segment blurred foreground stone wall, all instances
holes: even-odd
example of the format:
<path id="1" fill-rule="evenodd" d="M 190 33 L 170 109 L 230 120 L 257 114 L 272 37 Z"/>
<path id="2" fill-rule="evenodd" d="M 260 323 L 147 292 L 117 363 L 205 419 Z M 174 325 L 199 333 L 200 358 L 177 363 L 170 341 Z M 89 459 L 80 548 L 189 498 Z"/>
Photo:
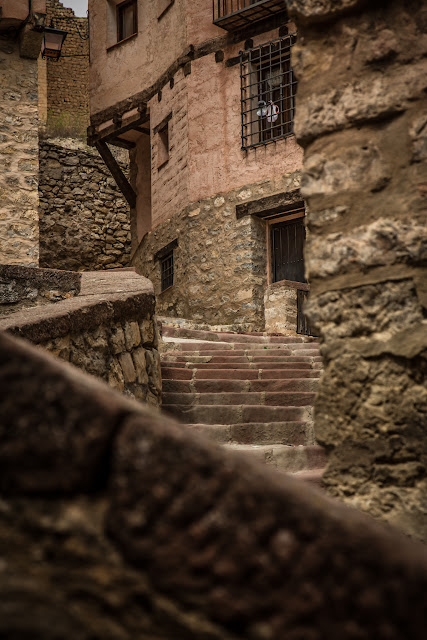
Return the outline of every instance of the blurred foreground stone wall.
<path id="1" fill-rule="evenodd" d="M 427 240 L 425 228 L 427 199 L 427 5 L 422 0 L 381 2 L 288 0 L 289 8 L 298 25 L 299 41 L 293 52 L 293 65 L 298 77 L 296 135 L 306 151 L 301 191 L 309 206 L 306 262 L 311 289 L 308 317 L 320 330 L 325 371 L 315 407 L 316 437 L 331 452 L 324 480 L 330 492 L 359 508 L 396 525 L 414 537 L 427 539 L 427 364 L 426 281 Z"/>

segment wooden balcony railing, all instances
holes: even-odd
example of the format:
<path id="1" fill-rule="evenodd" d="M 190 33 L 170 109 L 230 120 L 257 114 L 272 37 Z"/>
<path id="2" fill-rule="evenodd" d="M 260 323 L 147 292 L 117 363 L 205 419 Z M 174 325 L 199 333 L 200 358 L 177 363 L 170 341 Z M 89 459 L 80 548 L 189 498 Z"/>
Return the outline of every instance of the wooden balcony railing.
<path id="1" fill-rule="evenodd" d="M 213 22 L 218 26 L 230 31 L 240 29 L 253 23 L 279 14 L 286 11 L 286 4 L 285 0 L 213 0 Z"/>

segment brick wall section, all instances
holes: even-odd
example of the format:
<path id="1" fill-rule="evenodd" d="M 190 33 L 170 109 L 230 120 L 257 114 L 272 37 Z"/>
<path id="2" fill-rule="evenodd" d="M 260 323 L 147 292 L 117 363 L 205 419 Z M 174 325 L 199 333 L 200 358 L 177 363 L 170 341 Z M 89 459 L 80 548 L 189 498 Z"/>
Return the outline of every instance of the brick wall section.
<path id="1" fill-rule="evenodd" d="M 20 264 L 37 266 L 38 262 L 38 147 L 37 60 L 20 58 L 18 42 L 12 39 L 2 39 L 0 43 L 0 108 L 1 112 L 0 139 L 0 263 Z"/>
<path id="2" fill-rule="evenodd" d="M 47 102 L 48 118 L 56 118 L 65 112 L 71 116 L 82 129 L 89 124 L 89 91 L 88 87 L 89 67 L 89 39 L 84 40 L 79 36 L 79 32 L 86 38 L 88 34 L 88 18 L 76 18 L 72 20 L 64 19 L 75 17 L 74 10 L 64 7 L 59 0 L 47 0 L 46 4 L 48 24 L 52 18 L 55 27 L 68 32 L 62 51 L 62 56 L 58 62 L 47 61 Z M 66 57 L 71 55 L 80 57 Z"/>
<path id="3" fill-rule="evenodd" d="M 409 4 L 400 0 L 382 2 L 289 0 L 288 5 L 298 23 L 300 38 L 293 54 L 293 64 L 299 79 L 296 114 L 296 134 L 305 151 L 302 193 L 309 203 L 308 225 L 310 232 L 306 254 L 311 289 L 310 318 L 320 329 L 325 370 L 316 402 L 316 438 L 330 450 L 329 465 L 323 478 L 332 494 L 374 515 L 395 524 L 413 536 L 427 539 L 427 460 L 426 315 L 427 303 L 425 282 L 427 187 L 427 6 L 420 0 Z"/>
<path id="4" fill-rule="evenodd" d="M 96 151 L 78 142 L 63 141 L 53 142 L 45 141 L 40 143 L 40 266 L 60 269 L 81 270 L 95 270 L 124 267 L 129 265 L 131 243 L 130 234 L 129 207 L 104 163 Z M 121 161 L 122 170 L 127 171 L 127 165 Z"/>
<path id="5" fill-rule="evenodd" d="M 63 360 L 70 362 L 84 371 L 108 382 L 110 386 L 129 396 L 158 407 L 161 403 L 161 380 L 157 322 L 154 314 L 155 302 L 151 283 L 130 271 L 104 274 L 88 273 L 82 274 L 80 295 L 48 305 L 40 306 L 20 311 L 0 320 L 0 330 L 22 337 L 48 350 Z"/>
<path id="6" fill-rule="evenodd" d="M 164 316 L 174 316 L 217 325 L 229 325 L 237 329 L 264 330 L 264 290 L 267 278 L 267 253 L 265 223 L 255 216 L 246 216 L 240 219 L 236 219 L 236 205 L 276 193 L 294 191 L 299 187 L 299 171 L 270 180 L 266 180 L 192 204 L 156 228 L 145 236 L 132 259 L 132 263 L 138 271 L 153 282 L 156 296 L 158 313 Z M 174 251 L 174 264 L 175 276 L 174 285 L 161 293 L 160 261 L 154 260 L 155 253 L 174 240 L 178 240 L 178 245 Z"/>
<path id="7" fill-rule="evenodd" d="M 72 640 L 137 638 L 141 640 L 221 640 L 335 639 L 424 640 L 426 625 L 427 557 L 425 547 L 413 542 L 295 480 L 270 470 L 250 458 L 215 446 L 140 403 L 131 402 L 104 385 L 29 345 L 0 333 L 0 540 L 8 552 L 0 583 L 0 635 L 5 638 L 58 638 Z"/>

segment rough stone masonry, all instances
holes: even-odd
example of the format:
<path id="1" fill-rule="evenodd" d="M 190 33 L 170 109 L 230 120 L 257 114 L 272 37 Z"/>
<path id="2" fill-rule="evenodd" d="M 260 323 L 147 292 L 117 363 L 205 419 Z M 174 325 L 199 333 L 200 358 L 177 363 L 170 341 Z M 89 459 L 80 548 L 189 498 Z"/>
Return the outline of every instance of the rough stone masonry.
<path id="1" fill-rule="evenodd" d="M 427 283 L 426 274 L 427 244 L 425 229 L 427 200 L 427 4 L 421 0 L 364 1 L 356 0 L 288 0 L 288 6 L 299 27 L 299 43 L 293 52 L 293 66 L 299 79 L 295 131 L 306 152 L 301 190 L 309 205 L 307 261 L 311 292 L 309 317 L 320 329 L 325 370 L 316 404 L 316 437 L 331 452 L 324 480 L 330 492 L 355 506 L 392 523 L 416 538 L 427 539 L 427 390 L 425 381 L 427 345 Z"/>

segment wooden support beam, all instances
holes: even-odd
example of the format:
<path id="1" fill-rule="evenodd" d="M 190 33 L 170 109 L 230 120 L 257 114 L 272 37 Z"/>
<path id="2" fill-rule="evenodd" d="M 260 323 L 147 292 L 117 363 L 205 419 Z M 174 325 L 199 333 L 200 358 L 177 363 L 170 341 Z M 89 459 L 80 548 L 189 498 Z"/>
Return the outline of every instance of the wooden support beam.
<path id="1" fill-rule="evenodd" d="M 136 147 L 136 143 L 134 142 L 119 138 L 112 138 L 108 140 L 108 144 L 130 150 Z"/>
<path id="2" fill-rule="evenodd" d="M 110 150 L 107 144 L 103 141 L 96 141 L 96 147 L 118 186 L 131 208 L 136 208 L 136 194 Z"/>

